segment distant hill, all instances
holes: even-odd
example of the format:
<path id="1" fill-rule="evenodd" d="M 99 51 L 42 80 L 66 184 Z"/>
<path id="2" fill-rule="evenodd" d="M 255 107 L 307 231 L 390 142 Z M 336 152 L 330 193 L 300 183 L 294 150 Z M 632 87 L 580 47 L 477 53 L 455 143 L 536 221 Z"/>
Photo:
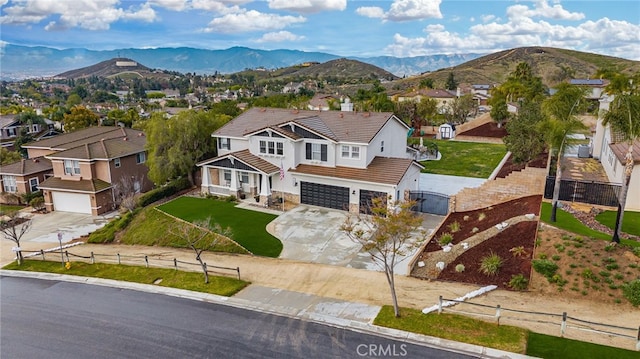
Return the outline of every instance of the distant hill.
<path id="1" fill-rule="evenodd" d="M 401 80 L 395 85 L 404 88 L 417 86 L 422 79 L 429 78 L 433 80 L 437 87 L 443 87 L 450 73 L 453 73 L 456 81 L 469 84 L 501 84 L 514 71 L 519 63 L 526 62 L 530 65 L 535 75 L 541 77 L 544 84 L 551 87 L 569 78 L 592 78 L 599 68 L 608 68 L 629 75 L 640 72 L 640 61 L 636 61 L 590 53 L 547 47 L 523 47 L 498 52 L 473 59 L 462 64 L 413 77 L 405 80 Z"/>
<path id="2" fill-rule="evenodd" d="M 160 72 L 155 72 L 145 66 L 127 58 L 115 58 L 86 67 L 69 71 L 56 75 L 56 77 L 71 79 L 84 78 L 93 76 L 100 77 L 110 77 L 119 76 L 123 77 L 127 76 L 140 77 L 145 77 L 168 76 Z"/>
<path id="3" fill-rule="evenodd" d="M 75 69 L 86 67 L 115 58 L 128 58 L 143 64 L 153 69 L 159 69 L 184 73 L 212 74 L 216 72 L 224 74 L 236 73 L 248 69 L 280 69 L 308 62 L 326 63 L 344 57 L 326 53 L 291 50 L 259 50 L 242 47 L 234 47 L 223 50 L 209 50 L 190 48 L 125 49 L 96 51 L 79 48 L 62 50 L 46 47 L 29 47 L 11 44 L 6 44 L 0 48 L 1 75 L 3 79 L 17 79 L 31 77 L 51 76 Z M 374 65 L 398 76 L 412 75 L 457 65 L 481 56 L 480 54 L 458 54 L 454 55 L 440 55 L 399 58 L 384 56 L 367 58 L 357 57 L 348 57 L 351 59 Z"/>

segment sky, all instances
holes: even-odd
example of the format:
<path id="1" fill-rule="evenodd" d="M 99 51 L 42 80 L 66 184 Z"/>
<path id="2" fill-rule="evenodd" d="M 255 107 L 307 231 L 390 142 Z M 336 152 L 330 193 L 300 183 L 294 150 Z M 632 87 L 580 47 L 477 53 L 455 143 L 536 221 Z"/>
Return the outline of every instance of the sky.
<path id="1" fill-rule="evenodd" d="M 46 46 L 59 49 L 84 48 L 95 50 L 108 50 L 131 48 L 190 47 L 204 49 L 225 49 L 235 46 L 266 50 L 285 49 L 328 53 L 340 56 L 372 57 L 377 56 L 411 57 L 425 55 L 474 53 L 485 54 L 518 47 L 533 46 L 558 47 L 640 61 L 640 0 L 570 0 L 502 0 L 498 1 L 472 0 L 259 0 L 0 0 L 0 46 L 8 43 L 27 46 Z"/>

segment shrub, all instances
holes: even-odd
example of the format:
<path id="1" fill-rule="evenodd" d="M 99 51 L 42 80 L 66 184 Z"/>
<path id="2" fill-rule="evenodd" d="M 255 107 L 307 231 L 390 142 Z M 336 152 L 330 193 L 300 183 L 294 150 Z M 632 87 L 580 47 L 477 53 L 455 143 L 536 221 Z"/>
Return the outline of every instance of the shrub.
<path id="1" fill-rule="evenodd" d="M 637 255 L 635 256 L 640 257 L 640 246 L 638 247 L 634 247 L 632 251 L 634 255 Z"/>
<path id="2" fill-rule="evenodd" d="M 453 240 L 453 236 L 449 233 L 443 233 L 438 240 L 438 244 L 441 246 L 444 246 L 451 243 Z"/>
<path id="3" fill-rule="evenodd" d="M 633 305 L 636 306 L 640 305 L 640 279 L 636 279 L 626 284 L 622 287 L 624 297 Z"/>
<path id="4" fill-rule="evenodd" d="M 45 209 L 44 198 L 43 196 L 40 197 L 36 197 L 30 200 L 29 203 L 29 204 L 34 210 L 39 211 Z"/>
<path id="5" fill-rule="evenodd" d="M 562 258 L 558 255 L 553 255 L 552 258 L 552 260 L 557 261 L 558 261 Z"/>
<path id="6" fill-rule="evenodd" d="M 597 279 L 594 274 L 592 270 L 588 268 L 582 271 L 581 276 L 586 279 L 590 279 L 592 280 Z"/>
<path id="7" fill-rule="evenodd" d="M 512 275 L 512 276 L 508 284 L 509 287 L 515 290 L 521 291 L 527 289 L 529 282 L 529 281 L 523 274 L 519 274 L 517 275 Z"/>
<path id="8" fill-rule="evenodd" d="M 463 218 L 464 221 L 468 221 L 470 217 L 467 215 L 466 214 Z"/>
<path id="9" fill-rule="evenodd" d="M 525 251 L 524 246 L 517 246 L 519 247 L 514 247 L 509 250 L 513 255 L 515 257 L 519 257 L 526 256 L 527 254 L 526 249 Z"/>
<path id="10" fill-rule="evenodd" d="M 480 212 L 482 213 L 479 213 L 478 218 L 479 221 L 481 221 L 485 219 L 486 218 L 486 214 L 484 212 Z"/>
<path id="11" fill-rule="evenodd" d="M 466 267 L 462 264 L 457 264 L 455 267 L 455 271 L 458 273 L 464 272 L 465 268 Z"/>
<path id="12" fill-rule="evenodd" d="M 44 197 L 42 192 L 40 191 L 33 191 L 35 192 L 24 193 L 21 195 L 21 199 L 23 203 L 28 204 L 30 204 L 33 199 L 38 198 L 42 198 L 44 203 Z"/>
<path id="13" fill-rule="evenodd" d="M 138 201 L 138 207 L 144 207 L 148 205 L 157 201 L 175 194 L 191 186 L 187 178 L 181 178 L 170 182 L 164 186 L 153 189 L 141 195 Z"/>
<path id="14" fill-rule="evenodd" d="M 502 267 L 503 262 L 502 258 L 498 255 L 492 252 L 490 254 L 482 258 L 480 266 L 480 271 L 486 275 L 491 276 L 495 275 L 499 272 L 501 265 Z"/>
<path id="15" fill-rule="evenodd" d="M 452 222 L 454 223 L 449 224 L 449 228 L 452 234 L 453 233 L 458 232 L 460 229 L 460 224 L 456 221 Z"/>
<path id="16" fill-rule="evenodd" d="M 619 268 L 619 265 L 616 263 L 612 263 L 608 264 L 604 267 L 608 270 L 614 270 Z"/>
<path id="17" fill-rule="evenodd" d="M 477 233 L 479 230 L 479 228 L 477 227 L 473 227 L 472 229 L 472 233 Z"/>
<path id="18" fill-rule="evenodd" d="M 137 212 L 137 210 L 133 212 L 128 212 L 118 218 L 114 219 L 108 223 L 103 227 L 91 233 L 87 241 L 89 243 L 110 243 L 115 240 L 115 236 L 117 232 L 123 230 L 130 223 L 134 216 Z"/>
<path id="19" fill-rule="evenodd" d="M 549 282 L 558 269 L 558 265 L 552 261 L 545 259 L 532 260 L 532 265 L 535 271 L 547 278 Z"/>

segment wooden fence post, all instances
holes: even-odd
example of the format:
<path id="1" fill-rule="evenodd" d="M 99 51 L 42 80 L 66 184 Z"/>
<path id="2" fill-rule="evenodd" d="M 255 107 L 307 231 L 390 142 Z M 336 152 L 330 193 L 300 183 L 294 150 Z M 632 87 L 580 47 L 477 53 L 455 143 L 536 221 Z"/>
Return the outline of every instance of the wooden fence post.
<path id="1" fill-rule="evenodd" d="M 496 307 L 496 314 L 495 314 L 498 326 L 500 324 L 501 310 L 501 306 L 498 304 Z"/>
<path id="2" fill-rule="evenodd" d="M 640 327 L 639 325 L 638 330 L 637 338 L 636 349 L 638 351 L 640 351 Z"/>
<path id="3" fill-rule="evenodd" d="M 439 299 L 438 310 L 438 314 L 441 314 L 443 309 L 443 298 L 440 294 Z"/>
<path id="4" fill-rule="evenodd" d="M 238 280 L 241 280 L 240 273 L 240 268 L 238 267 L 235 269 L 237 270 Z"/>
<path id="5" fill-rule="evenodd" d="M 67 250 L 66 252 L 65 250 L 66 262 L 70 262 L 69 258 L 69 254 Z"/>
<path id="6" fill-rule="evenodd" d="M 45 253 L 43 249 L 40 250 L 40 251 L 42 258 L 42 260 L 45 260 Z"/>
<path id="7" fill-rule="evenodd" d="M 562 316 L 561 331 L 561 336 L 565 336 L 564 335 L 566 331 L 566 330 L 567 312 L 563 312 Z"/>
<path id="8" fill-rule="evenodd" d="M 121 258 L 119 253 L 117 253 L 117 260 L 119 266 L 121 263 Z"/>
<path id="9" fill-rule="evenodd" d="M 174 261 L 174 268 L 177 272 L 178 269 L 177 258 L 174 258 L 173 263 Z"/>
<path id="10" fill-rule="evenodd" d="M 91 264 L 95 264 L 95 259 L 93 251 L 92 251 L 90 256 L 91 262 Z"/>
<path id="11" fill-rule="evenodd" d="M 144 256 L 146 268 L 149 268 L 148 256 L 146 255 Z"/>

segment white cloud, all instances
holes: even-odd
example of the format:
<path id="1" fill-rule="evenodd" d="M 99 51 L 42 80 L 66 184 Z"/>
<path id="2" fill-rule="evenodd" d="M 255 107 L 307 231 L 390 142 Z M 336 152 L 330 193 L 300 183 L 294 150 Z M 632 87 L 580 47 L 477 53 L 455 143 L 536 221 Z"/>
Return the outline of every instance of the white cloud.
<path id="1" fill-rule="evenodd" d="M 502 23 L 499 18 L 491 19 L 483 16 L 485 23 L 471 26 L 468 34 L 450 33 L 441 25 L 429 25 L 424 30 L 426 36 L 411 38 L 396 33 L 392 44 L 385 49 L 395 56 L 413 56 L 442 53 L 492 52 L 510 48 L 530 46 L 543 46 L 563 48 L 571 48 L 581 51 L 609 54 L 625 58 L 640 59 L 640 25 L 622 21 L 609 20 L 607 17 L 596 21 L 588 21 L 572 26 L 554 24 L 547 21 L 534 19 L 534 16 L 555 19 L 580 19 L 583 15 L 565 11 L 558 5 L 549 7 L 545 0 L 535 2 L 532 9 L 524 5 L 513 5 L 507 9 L 508 19 Z"/>
<path id="2" fill-rule="evenodd" d="M 287 31 L 281 31 L 277 32 L 272 32 L 264 34 L 261 38 L 256 41 L 260 43 L 268 42 L 272 42 L 295 41 L 300 41 L 306 38 L 303 36 L 299 36 Z"/>
<path id="3" fill-rule="evenodd" d="M 240 5 L 251 2 L 252 0 L 191 0 L 191 7 L 194 9 L 204 10 L 218 13 L 222 14 L 233 13 L 241 12 L 241 11 L 238 5 Z"/>
<path id="4" fill-rule="evenodd" d="M 297 17 L 291 16 L 282 16 L 274 14 L 267 14 L 252 10 L 232 14 L 228 14 L 218 18 L 213 19 L 204 30 L 206 32 L 232 33 L 258 31 L 269 31 L 282 29 L 292 24 L 306 22 L 305 18 L 301 16 Z"/>
<path id="5" fill-rule="evenodd" d="M 156 19 L 155 11 L 147 5 L 143 5 L 137 10 L 132 7 L 126 10 L 117 6 L 120 0 L 85 0 L 65 1 L 45 0 L 14 0 L 11 5 L 4 10 L 5 15 L 0 18 L 0 23 L 7 24 L 23 24 L 38 23 L 52 16 L 55 17 L 43 29 L 48 30 L 57 30 L 78 27 L 89 30 L 109 30 L 110 24 L 121 19 L 129 19 L 142 20 L 150 22 Z"/>
<path id="6" fill-rule="evenodd" d="M 355 12 L 363 16 L 381 18 L 386 21 L 402 22 L 405 21 L 420 20 L 430 18 L 443 18 L 439 8 L 441 0 L 394 0 L 390 6 L 389 11 L 380 16 L 370 16 L 373 15 L 378 15 L 377 10 L 368 9 L 367 7 L 362 7 L 357 9 Z"/>
<path id="7" fill-rule="evenodd" d="M 269 8 L 279 10 L 287 10 L 295 12 L 310 14 L 311 13 L 316 13 L 324 11 L 329 11 L 336 10 L 341 11 L 346 10 L 347 0 L 268 0 Z"/>
<path id="8" fill-rule="evenodd" d="M 385 13 L 383 9 L 379 7 L 360 7 L 356 9 L 356 13 L 359 15 L 366 17 L 373 18 L 384 18 Z"/>
<path id="9" fill-rule="evenodd" d="M 496 16 L 491 14 L 487 15 L 483 15 L 482 14 L 481 19 L 483 23 L 487 23 L 496 19 Z"/>
<path id="10" fill-rule="evenodd" d="M 188 0 L 148 0 L 148 3 L 152 5 L 169 9 L 175 11 L 182 11 L 188 8 Z"/>

